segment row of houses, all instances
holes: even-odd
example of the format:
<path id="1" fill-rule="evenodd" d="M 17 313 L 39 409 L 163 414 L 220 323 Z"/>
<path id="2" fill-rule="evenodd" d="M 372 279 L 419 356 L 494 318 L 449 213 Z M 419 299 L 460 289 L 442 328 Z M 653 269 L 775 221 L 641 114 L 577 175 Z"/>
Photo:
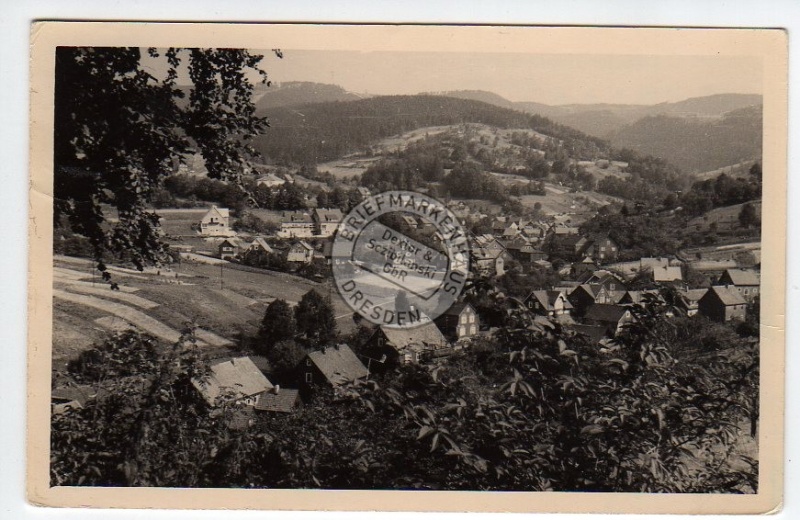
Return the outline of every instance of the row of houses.
<path id="1" fill-rule="evenodd" d="M 309 264 L 316 260 L 323 261 L 330 265 L 332 252 L 332 241 L 324 241 L 318 248 L 303 240 L 294 240 L 287 249 L 276 249 L 270 246 L 263 237 L 256 237 L 250 242 L 246 240 L 237 238 L 227 238 L 218 245 L 218 257 L 224 260 L 231 260 L 240 259 L 251 265 L 259 265 L 264 264 L 268 255 L 278 254 L 283 255 L 287 263 L 300 265 Z"/>
<path id="2" fill-rule="evenodd" d="M 281 220 L 277 236 L 281 238 L 298 238 L 329 237 L 333 235 L 344 217 L 340 209 L 320 208 L 316 208 L 310 212 L 285 212 Z"/>
<path id="3" fill-rule="evenodd" d="M 585 282 L 575 286 L 558 287 L 552 290 L 534 290 L 521 302 L 525 307 L 540 315 L 563 320 L 570 325 L 575 318 L 584 326 L 600 327 L 603 336 L 614 337 L 632 318 L 630 306 L 645 303 L 648 296 L 658 297 L 658 289 L 632 290 L 627 289 L 624 280 L 616 274 L 608 272 L 594 272 Z M 727 270 L 711 288 L 689 289 L 681 285 L 676 285 L 678 300 L 676 304 L 678 311 L 687 316 L 703 315 L 714 321 L 723 322 L 746 319 L 747 303 L 752 303 L 759 292 L 760 283 L 757 273 L 743 269 Z"/>

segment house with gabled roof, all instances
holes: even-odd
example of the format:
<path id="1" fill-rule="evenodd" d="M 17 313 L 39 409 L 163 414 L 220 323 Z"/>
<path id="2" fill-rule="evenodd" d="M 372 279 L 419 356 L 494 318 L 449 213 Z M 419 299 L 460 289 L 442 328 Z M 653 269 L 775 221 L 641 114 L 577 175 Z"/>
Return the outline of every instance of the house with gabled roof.
<path id="1" fill-rule="evenodd" d="M 470 304 L 463 302 L 459 302 L 454 304 L 446 311 L 434 320 L 435 323 L 439 328 L 443 335 L 453 341 L 457 341 L 474 336 L 479 332 L 479 318 L 475 310 Z"/>
<path id="2" fill-rule="evenodd" d="M 256 366 L 249 357 L 238 357 L 215 363 L 210 366 L 210 370 L 208 376 L 192 378 L 192 383 L 209 405 L 215 407 L 219 405 L 221 400 L 231 400 L 238 404 L 252 406 L 258 402 L 259 395 L 272 388 L 272 384 Z"/>
<path id="3" fill-rule="evenodd" d="M 240 252 L 241 256 L 251 262 L 260 263 L 264 261 L 271 254 L 275 253 L 274 249 L 268 244 L 264 238 L 260 237 L 256 237 L 244 250 Z"/>
<path id="4" fill-rule="evenodd" d="M 340 209 L 336 208 L 331 209 L 321 208 L 315 208 L 312 213 L 312 218 L 314 225 L 314 232 L 316 235 L 325 237 L 332 236 L 342 221 L 344 217 Z"/>
<path id="5" fill-rule="evenodd" d="M 606 327 L 608 334 L 615 337 L 622 329 L 624 325 L 633 321 L 633 317 L 630 311 L 627 307 L 619 305 L 598 303 L 590 306 L 586 311 L 584 318 L 586 324 Z"/>
<path id="6" fill-rule="evenodd" d="M 218 247 L 219 257 L 220 259 L 227 260 L 234 258 L 244 250 L 245 244 L 240 240 L 236 238 L 227 238 L 220 243 Z"/>
<path id="7" fill-rule="evenodd" d="M 555 257 L 570 261 L 578 259 L 587 256 L 593 256 L 593 250 L 591 241 L 582 235 L 576 234 L 569 234 L 559 235 L 553 234 L 548 242 L 548 249 L 551 257 Z"/>
<path id="8" fill-rule="evenodd" d="M 523 301 L 526 307 L 536 313 L 543 316 L 556 317 L 569 315 L 573 308 L 573 306 L 566 296 L 564 292 L 553 290 L 533 290 Z"/>
<path id="9" fill-rule="evenodd" d="M 683 314 L 690 317 L 699 313 L 699 300 L 705 295 L 708 290 L 707 288 L 701 288 L 699 289 L 691 289 L 680 291 L 678 294 L 679 298 L 676 305 Z"/>
<path id="10" fill-rule="evenodd" d="M 616 261 L 619 253 L 619 245 L 614 240 L 607 236 L 602 236 L 592 239 L 591 247 L 592 251 L 592 258 L 600 264 L 608 263 Z"/>
<path id="11" fill-rule="evenodd" d="M 746 307 L 747 303 L 738 292 L 734 289 L 723 286 L 711 286 L 706 292 L 698 301 L 698 309 L 699 313 L 715 321 L 725 322 L 732 320 L 744 320 L 746 317 Z"/>
<path id="12" fill-rule="evenodd" d="M 683 280 L 681 268 L 680 266 L 659 266 L 652 269 L 652 278 L 655 283 L 663 283 L 680 282 Z"/>
<path id="13" fill-rule="evenodd" d="M 257 177 L 255 182 L 257 186 L 264 186 L 269 188 L 273 188 L 278 187 L 284 185 L 287 181 L 270 172 L 264 175 Z"/>
<path id="14" fill-rule="evenodd" d="M 573 308 L 573 314 L 576 316 L 583 316 L 588 308 L 599 301 L 605 302 L 606 296 L 606 290 L 602 285 L 596 284 L 581 284 L 574 288 L 566 295 Z"/>
<path id="15" fill-rule="evenodd" d="M 384 366 L 422 362 L 435 356 L 437 351 L 449 350 L 449 343 L 435 323 L 428 318 L 419 325 L 412 328 L 395 328 L 383 326 L 379 326 L 365 344 L 364 355 L 372 361 L 371 367 L 376 367 L 375 361 Z"/>
<path id="16" fill-rule="evenodd" d="M 599 269 L 590 273 L 586 273 L 577 280 L 582 283 L 603 285 L 608 291 L 628 290 L 624 278 L 614 272 L 604 269 Z"/>
<path id="17" fill-rule="evenodd" d="M 313 246 L 302 240 L 301 240 L 294 243 L 288 250 L 286 259 L 288 263 L 303 264 L 310 264 L 313 260 L 315 251 Z"/>
<path id="18" fill-rule="evenodd" d="M 747 302 L 752 302 L 759 293 L 760 287 L 760 281 L 757 272 L 751 269 L 740 269 L 726 269 L 717 281 L 717 285 L 726 286 L 735 289 Z"/>
<path id="19" fill-rule="evenodd" d="M 312 216 L 305 212 L 285 212 L 282 217 L 280 224 L 280 230 L 276 233 L 279 238 L 309 238 L 314 236 L 315 226 Z"/>
<path id="20" fill-rule="evenodd" d="M 236 234 L 230 227 L 230 211 L 226 208 L 219 208 L 215 205 L 214 204 L 202 218 L 200 222 L 200 234 L 204 236 L 235 236 Z"/>
<path id="21" fill-rule="evenodd" d="M 505 247 L 494 236 L 487 234 L 475 236 L 470 244 L 471 248 L 471 259 L 476 269 L 481 273 L 490 276 L 499 276 L 505 273 L 505 264 L 507 253 Z"/>
<path id="22" fill-rule="evenodd" d="M 319 385 L 324 384 L 335 387 L 354 382 L 368 377 L 369 371 L 347 344 L 336 344 L 329 347 L 325 347 L 307 354 L 300 364 L 299 369 L 302 379 L 300 383 L 306 386 Z"/>

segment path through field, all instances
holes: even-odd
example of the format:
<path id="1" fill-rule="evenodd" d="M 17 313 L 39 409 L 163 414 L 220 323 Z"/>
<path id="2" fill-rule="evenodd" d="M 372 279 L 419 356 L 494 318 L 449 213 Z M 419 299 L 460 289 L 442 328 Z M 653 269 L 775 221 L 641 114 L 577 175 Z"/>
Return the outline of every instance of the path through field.
<path id="1" fill-rule="evenodd" d="M 144 313 L 124 304 L 102 299 L 91 295 L 74 293 L 58 289 L 53 289 L 54 298 L 90 307 L 119 317 L 143 331 L 151 334 L 169 343 L 176 343 L 180 338 L 180 333 L 176 330 L 153 318 Z M 210 332 L 199 329 L 196 334 L 200 341 L 198 342 L 201 346 L 210 345 L 217 347 L 231 345 L 231 341 Z"/>

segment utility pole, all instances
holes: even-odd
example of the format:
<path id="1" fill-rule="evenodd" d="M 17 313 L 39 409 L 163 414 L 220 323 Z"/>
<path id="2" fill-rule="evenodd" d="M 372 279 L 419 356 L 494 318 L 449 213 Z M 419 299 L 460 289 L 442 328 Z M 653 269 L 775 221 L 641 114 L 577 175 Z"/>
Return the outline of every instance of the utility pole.
<path id="1" fill-rule="evenodd" d="M 224 268 L 224 264 L 220 264 L 220 289 L 222 289 L 224 288 L 223 275 Z"/>

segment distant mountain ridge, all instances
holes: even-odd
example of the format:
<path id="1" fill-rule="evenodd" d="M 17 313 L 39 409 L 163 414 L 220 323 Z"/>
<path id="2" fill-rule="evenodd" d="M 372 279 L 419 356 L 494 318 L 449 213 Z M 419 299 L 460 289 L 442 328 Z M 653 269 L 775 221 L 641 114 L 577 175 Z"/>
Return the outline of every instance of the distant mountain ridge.
<path id="1" fill-rule="evenodd" d="M 254 96 L 256 104 L 256 114 L 261 115 L 268 115 L 269 110 L 277 108 L 324 102 L 353 101 L 364 97 L 347 91 L 341 87 L 336 85 L 311 82 L 293 81 L 271 86 L 267 89 L 261 91 Z"/>
<path id="2" fill-rule="evenodd" d="M 618 148 L 629 148 L 642 153 L 664 158 L 688 173 L 702 172 L 750 160 L 760 160 L 762 152 L 762 106 L 751 106 L 728 112 L 720 118 L 708 119 L 660 114 L 653 116 L 648 116 L 622 128 L 610 138 L 612 145 Z"/>
<path id="3" fill-rule="evenodd" d="M 652 105 L 630 104 L 582 104 L 550 105 L 534 102 L 512 102 L 492 92 L 476 90 L 438 92 L 437 95 L 482 101 L 506 108 L 510 108 L 544 116 L 593 136 L 607 138 L 624 126 L 647 116 L 670 115 L 681 117 L 698 117 L 703 118 L 720 117 L 728 112 L 750 106 L 761 105 L 763 101 L 762 96 L 757 94 L 720 94 L 691 98 L 677 102 L 665 102 Z"/>
<path id="4" fill-rule="evenodd" d="M 538 114 L 592 136 L 607 139 L 615 148 L 629 148 L 645 154 L 661 157 L 678 166 L 687 173 L 711 170 L 746 160 L 761 160 L 761 114 L 762 96 L 755 94 L 718 94 L 653 105 L 597 104 L 578 104 L 554 106 L 531 102 L 512 102 L 494 93 L 481 91 L 452 91 L 438 94 L 457 98 L 474 99 L 501 106 Z"/>

